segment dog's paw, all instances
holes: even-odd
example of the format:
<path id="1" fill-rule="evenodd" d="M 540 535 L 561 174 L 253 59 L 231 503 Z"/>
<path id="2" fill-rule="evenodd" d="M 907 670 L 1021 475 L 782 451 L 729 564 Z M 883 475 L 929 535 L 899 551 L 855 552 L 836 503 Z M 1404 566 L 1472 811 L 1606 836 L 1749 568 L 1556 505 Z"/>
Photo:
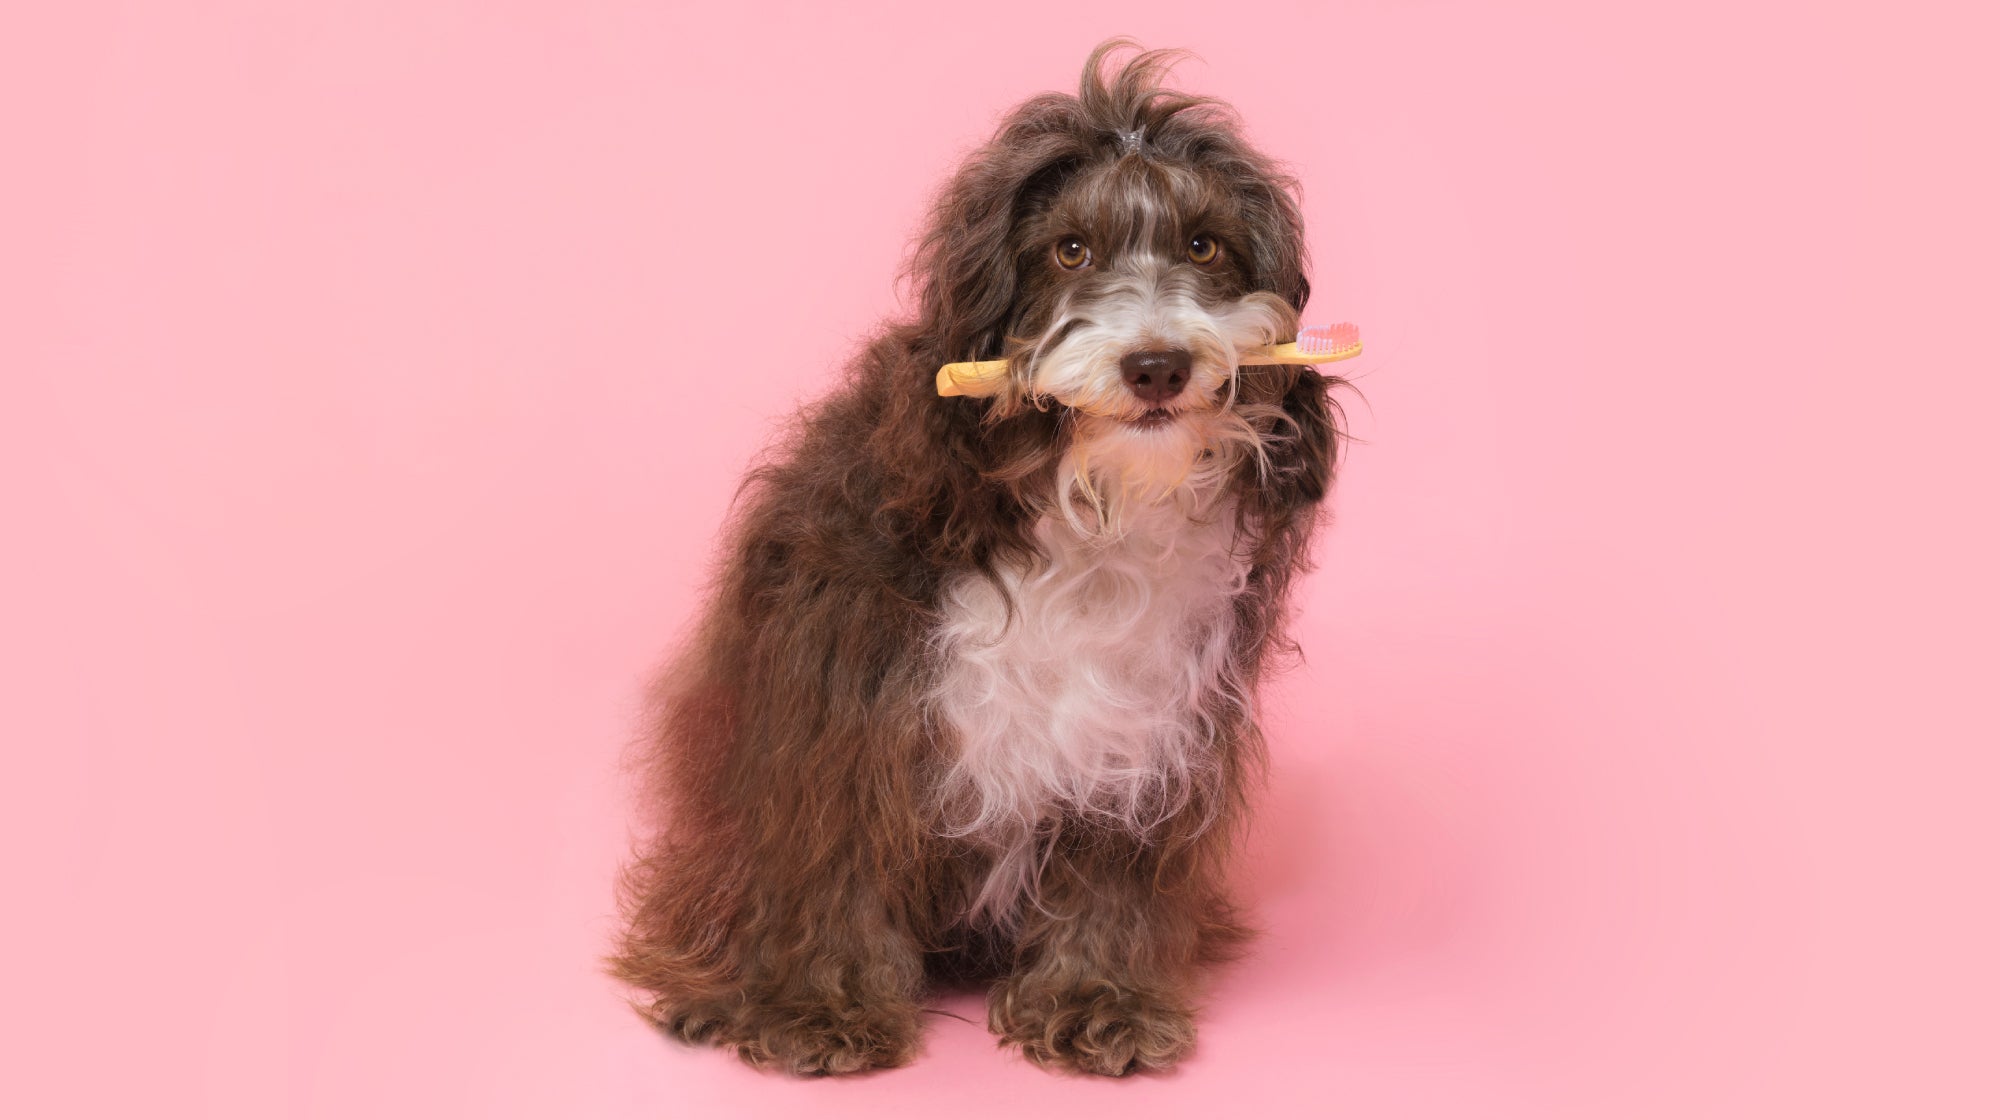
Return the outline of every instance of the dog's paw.
<path id="1" fill-rule="evenodd" d="M 1191 1014 L 1186 1010 L 1097 980 L 1060 992 L 1012 980 L 995 993 L 989 1016 L 991 1028 L 1006 1042 L 1020 1046 L 1025 1057 L 1045 1067 L 1109 1076 L 1170 1069 L 1193 1048 L 1195 1029 Z"/>
<path id="2" fill-rule="evenodd" d="M 730 1032 L 738 1011 L 725 1002 L 696 1000 L 680 1002 L 662 1000 L 647 1008 L 641 1008 L 641 1013 L 667 1035 L 685 1043 L 697 1045 L 714 1041 Z"/>
<path id="3" fill-rule="evenodd" d="M 806 1076 L 844 1075 L 907 1064 L 916 1053 L 921 1027 L 914 1009 L 868 1010 L 852 1008 L 791 1011 L 766 1010 L 735 1045 L 738 1054 L 751 1065 Z"/>

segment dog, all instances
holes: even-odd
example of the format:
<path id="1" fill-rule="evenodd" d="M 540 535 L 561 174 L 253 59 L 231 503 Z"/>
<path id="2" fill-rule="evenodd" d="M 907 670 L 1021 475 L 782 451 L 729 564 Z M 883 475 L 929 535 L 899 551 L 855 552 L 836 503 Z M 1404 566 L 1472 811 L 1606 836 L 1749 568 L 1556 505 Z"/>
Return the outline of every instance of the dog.
<path id="1" fill-rule="evenodd" d="M 1303 570 L 1342 438 L 1332 379 L 1310 366 L 1238 368 L 1245 349 L 1292 338 L 1310 290 L 1296 183 L 1246 143 L 1230 108 L 1161 85 L 1176 56 L 1115 39 L 1091 53 L 1077 95 L 1046 93 L 1019 105 L 939 193 L 909 266 L 915 316 L 882 329 L 743 485 L 707 610 L 658 683 L 641 761 L 661 822 L 622 880 L 623 932 L 610 964 L 645 1014 L 677 1039 L 726 1047 L 755 1066 L 839 1075 L 906 1063 L 919 1045 L 926 997 L 941 984 L 988 983 L 990 1029 L 1043 1066 L 1109 1076 L 1170 1068 L 1193 1047 L 1193 1001 L 1205 966 L 1229 958 L 1249 934 L 1225 882 L 1230 848 L 1264 761 L 1253 690 L 1286 651 L 1287 594 Z M 933 386 L 945 362 L 1005 358 L 1005 382 L 990 397 L 941 396 Z"/>

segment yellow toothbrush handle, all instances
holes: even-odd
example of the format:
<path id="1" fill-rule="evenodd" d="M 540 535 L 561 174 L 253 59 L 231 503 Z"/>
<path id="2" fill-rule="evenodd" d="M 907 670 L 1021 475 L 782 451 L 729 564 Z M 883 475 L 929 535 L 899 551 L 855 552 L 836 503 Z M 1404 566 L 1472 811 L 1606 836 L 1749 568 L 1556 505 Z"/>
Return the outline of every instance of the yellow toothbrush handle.
<path id="1" fill-rule="evenodd" d="M 983 397 L 997 394 L 1003 385 L 1009 362 L 1002 360 L 992 360 L 950 363 L 943 366 L 937 376 L 937 391 L 940 396 L 966 396 Z"/>
<path id="2" fill-rule="evenodd" d="M 983 397 L 997 394 L 1004 383 L 1009 363 L 1002 359 L 951 363 L 940 368 L 936 381 L 938 396 L 955 396 Z M 1362 348 L 1358 341 L 1351 345 L 1332 352 L 1301 352 L 1295 342 L 1247 350 L 1239 358 L 1239 366 L 1272 365 L 1306 365 L 1346 360 L 1359 355 Z"/>
<path id="3" fill-rule="evenodd" d="M 1245 351 L 1239 358 L 1238 365 L 1307 365 L 1346 360 L 1359 355 L 1363 349 L 1358 341 L 1351 345 L 1332 351 L 1302 352 L 1295 343 L 1287 343 Z"/>

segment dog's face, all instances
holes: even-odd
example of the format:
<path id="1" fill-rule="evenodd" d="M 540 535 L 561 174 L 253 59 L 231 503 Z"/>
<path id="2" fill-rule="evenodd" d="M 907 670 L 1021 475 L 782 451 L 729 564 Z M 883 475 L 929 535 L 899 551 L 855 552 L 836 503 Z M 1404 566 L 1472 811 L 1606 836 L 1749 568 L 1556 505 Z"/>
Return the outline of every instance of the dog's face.
<path id="1" fill-rule="evenodd" d="M 1100 472 L 1112 472 L 1128 491 L 1163 490 L 1181 481 L 1243 426 L 1238 397 L 1238 357 L 1245 349 L 1292 337 L 1298 313 L 1282 296 L 1259 285 L 1258 261 L 1274 250 L 1220 170 L 1149 154 L 1141 137 L 1120 135 L 1120 150 L 1059 178 L 1050 194 L 1025 208 L 1017 223 L 1020 298 L 1015 375 L 1027 399 L 1054 403 L 1075 413 L 1076 449 Z"/>
<path id="2" fill-rule="evenodd" d="M 1226 107 L 1160 87 L 1168 56 L 1144 54 L 1107 78 L 1100 51 L 1087 66 L 1079 96 L 1045 95 L 1016 108 L 989 145 L 974 155 L 941 194 L 915 264 L 922 282 L 923 318 L 948 362 L 1003 357 L 1010 361 L 1010 385 L 984 406 L 994 421 L 1036 408 L 1061 412 L 1066 474 L 1093 504 L 1170 493 L 1190 483 L 1227 477 L 1245 457 L 1265 458 L 1274 429 L 1288 423 L 1279 405 L 1296 374 L 1238 371 L 1243 349 L 1292 338 L 1308 293 L 1301 223 L 1289 180 L 1246 144 Z"/>
<path id="3" fill-rule="evenodd" d="M 1023 215 L 1017 236 L 1025 248 L 1021 324 L 1035 340 L 1026 358 L 1027 390 L 1088 415 L 1111 419 L 1139 431 L 1158 430 L 1180 417 L 1212 408 L 1233 380 L 1239 351 L 1276 340 L 1294 328 L 1297 314 L 1278 294 L 1256 289 L 1251 267 L 1259 248 L 1257 235 L 1217 177 L 1136 154 L 1090 168 L 1065 182 L 1047 204 Z"/>

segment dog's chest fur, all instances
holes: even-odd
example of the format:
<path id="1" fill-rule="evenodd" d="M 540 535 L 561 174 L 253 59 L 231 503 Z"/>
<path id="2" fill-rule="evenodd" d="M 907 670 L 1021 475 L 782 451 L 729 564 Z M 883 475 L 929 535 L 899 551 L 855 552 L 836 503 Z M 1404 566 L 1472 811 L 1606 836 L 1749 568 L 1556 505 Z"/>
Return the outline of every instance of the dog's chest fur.
<path id="1" fill-rule="evenodd" d="M 1060 816 L 1081 815 L 1143 835 L 1185 806 L 1193 789 L 1216 771 L 1215 713 L 1223 700 L 1241 695 L 1232 668 L 1233 599 L 1246 586 L 1247 566 L 1234 551 L 1235 519 L 1230 509 L 1213 507 L 1194 516 L 1170 502 L 1136 510 L 1116 539 L 1084 535 L 1059 517 L 1047 517 L 1036 530 L 1048 562 L 1032 570 L 1003 570 L 998 580 L 966 576 L 946 589 L 935 644 L 941 656 L 931 713 L 952 757 L 941 791 L 947 832 L 970 838 L 992 853 L 993 863 L 973 907 L 1003 918 L 1033 881 L 1038 839 Z"/>

